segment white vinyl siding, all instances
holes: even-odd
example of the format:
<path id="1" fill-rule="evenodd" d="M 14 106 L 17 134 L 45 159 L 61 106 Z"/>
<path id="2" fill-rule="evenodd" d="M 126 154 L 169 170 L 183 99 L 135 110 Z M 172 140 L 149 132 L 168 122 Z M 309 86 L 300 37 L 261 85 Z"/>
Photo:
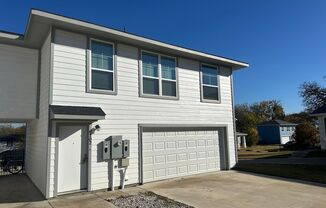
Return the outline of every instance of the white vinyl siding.
<path id="1" fill-rule="evenodd" d="M 36 118 L 37 100 L 37 84 L 38 62 L 38 50 L 0 44 L 0 120 L 2 119 L 7 121 L 14 120 L 28 120 Z"/>
<path id="2" fill-rule="evenodd" d="M 47 179 L 47 167 L 48 135 L 48 113 L 49 105 L 50 79 L 49 81 L 50 73 L 50 61 L 51 41 L 51 37 L 52 36 L 48 35 L 41 49 L 41 61 L 40 84 L 39 107 L 39 118 L 28 122 L 27 123 L 26 133 L 25 162 L 26 173 L 36 186 L 37 186 L 44 196 L 46 196 L 47 190 Z"/>
<path id="3" fill-rule="evenodd" d="M 146 97 L 153 97 L 168 98 L 177 99 L 177 94 L 178 88 L 177 77 L 176 58 L 164 55 L 154 53 L 146 51 L 141 52 L 140 68 L 141 80 L 140 79 L 141 84 L 140 95 Z"/>
<path id="4" fill-rule="evenodd" d="M 111 96 L 104 94 L 85 93 L 87 37 L 80 34 L 56 30 L 55 34 L 54 57 L 53 104 L 60 105 L 68 105 L 101 107 L 107 115 L 106 119 L 93 123 L 93 125 L 100 124 L 101 130 L 92 135 L 92 153 L 90 158 L 92 162 L 91 175 L 91 190 L 108 188 L 108 163 L 100 161 L 99 154 L 102 150 L 100 144 L 102 141 L 111 135 L 122 135 L 124 139 L 130 139 L 130 166 L 128 167 L 126 184 L 132 184 L 139 183 L 139 138 L 138 125 L 143 123 L 162 124 L 196 124 L 201 125 L 208 124 L 227 125 L 228 131 L 228 143 L 231 168 L 235 163 L 235 152 L 233 126 L 231 83 L 231 70 L 227 68 L 220 68 L 220 87 L 221 105 L 216 105 L 200 102 L 200 80 L 198 79 L 200 70 L 198 61 L 182 58 L 178 58 L 178 65 L 177 80 L 179 87 L 179 100 L 161 99 L 149 99 L 139 96 L 139 48 L 119 43 L 116 44 L 117 52 L 116 59 L 117 81 L 119 92 L 117 96 Z M 119 172 L 115 170 L 115 184 L 119 185 Z"/>

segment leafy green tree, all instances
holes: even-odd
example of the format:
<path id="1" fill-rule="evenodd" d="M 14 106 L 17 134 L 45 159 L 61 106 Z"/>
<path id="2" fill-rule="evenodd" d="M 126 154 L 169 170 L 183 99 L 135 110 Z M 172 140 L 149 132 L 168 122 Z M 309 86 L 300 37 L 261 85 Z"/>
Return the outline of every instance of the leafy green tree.
<path id="1" fill-rule="evenodd" d="M 237 118 L 236 123 L 237 131 L 242 132 L 244 132 L 248 134 L 246 141 L 248 146 L 256 145 L 258 142 L 258 134 L 256 128 L 256 126 L 259 121 L 259 119 L 256 114 L 252 112 L 249 105 L 247 104 L 240 104 L 242 105 L 237 105 L 235 108 L 236 120 Z"/>
<path id="2" fill-rule="evenodd" d="M 250 146 L 257 145 L 259 140 L 258 132 L 256 127 L 249 127 L 246 132 L 247 132 L 248 135 L 246 141 L 247 145 Z"/>
<path id="3" fill-rule="evenodd" d="M 325 104 L 326 102 L 326 88 L 324 87 L 323 87 L 316 82 L 304 82 L 300 87 L 299 91 L 299 95 L 303 98 L 303 103 L 305 106 L 307 111 L 310 112 Z"/>
<path id="4" fill-rule="evenodd" d="M 299 113 L 295 113 L 286 115 L 284 119 L 286 121 L 293 123 L 299 124 L 307 122 L 313 124 L 313 126 L 316 122 L 316 118 L 311 116 L 310 115 L 309 113 L 305 112 L 301 112 Z"/>
<path id="5" fill-rule="evenodd" d="M 267 100 L 256 103 L 255 103 L 250 106 L 251 110 L 262 120 L 260 121 L 265 121 L 275 119 L 283 119 L 285 115 L 283 108 L 280 102 L 281 101 L 273 100 Z"/>
<path id="6" fill-rule="evenodd" d="M 319 135 L 319 133 L 315 126 L 310 123 L 306 122 L 296 126 L 296 129 L 294 134 L 294 138 L 297 144 L 297 146 L 302 148 L 309 147 L 313 147 L 320 142 Z"/>

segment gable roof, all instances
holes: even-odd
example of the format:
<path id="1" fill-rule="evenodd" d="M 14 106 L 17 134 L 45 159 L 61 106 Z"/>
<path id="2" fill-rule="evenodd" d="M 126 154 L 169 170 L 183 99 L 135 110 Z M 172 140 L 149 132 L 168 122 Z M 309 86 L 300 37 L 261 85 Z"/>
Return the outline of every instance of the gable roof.
<path id="1" fill-rule="evenodd" d="M 149 49 L 156 49 L 163 53 L 167 53 L 172 55 L 195 59 L 210 62 L 214 64 L 223 64 L 232 67 L 232 70 L 236 70 L 242 68 L 249 67 L 248 63 L 232 59 L 187 48 L 163 42 L 126 32 L 114 29 L 104 26 L 77 19 L 55 14 L 37 9 L 32 9 L 29 16 L 28 23 L 26 27 L 25 34 L 15 34 L 8 32 L 0 31 L 0 42 L 34 48 L 40 48 L 44 40 L 52 27 L 56 28 L 65 29 L 72 31 L 97 37 L 104 37 L 107 39 L 112 39 L 118 42 L 139 46 Z"/>
<path id="2" fill-rule="evenodd" d="M 286 121 L 275 119 L 276 120 L 272 120 L 259 123 L 258 126 L 267 126 L 278 125 L 276 126 L 286 125 L 291 126 L 296 125 L 298 124 L 288 122 Z"/>
<path id="3" fill-rule="evenodd" d="M 311 113 L 311 115 L 317 116 L 318 115 L 326 114 L 326 102 L 325 104 Z"/>

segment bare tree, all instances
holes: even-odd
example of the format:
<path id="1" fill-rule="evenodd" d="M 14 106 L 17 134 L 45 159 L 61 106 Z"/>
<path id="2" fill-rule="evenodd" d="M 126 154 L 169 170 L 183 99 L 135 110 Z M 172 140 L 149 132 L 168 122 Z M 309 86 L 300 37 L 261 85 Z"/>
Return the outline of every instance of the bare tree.
<path id="1" fill-rule="evenodd" d="M 303 103 L 306 108 L 306 111 L 311 112 L 316 109 L 320 107 L 326 103 L 326 88 L 324 87 L 323 87 L 316 82 L 304 82 L 300 87 L 299 94 L 303 99 Z"/>

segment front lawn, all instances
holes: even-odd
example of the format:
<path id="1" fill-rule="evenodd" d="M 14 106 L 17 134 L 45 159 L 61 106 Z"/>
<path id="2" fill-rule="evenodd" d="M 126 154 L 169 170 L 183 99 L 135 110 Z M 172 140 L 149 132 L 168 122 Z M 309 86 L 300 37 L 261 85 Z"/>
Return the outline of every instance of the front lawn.
<path id="1" fill-rule="evenodd" d="M 279 164 L 241 164 L 241 162 L 240 161 L 234 169 L 244 171 L 275 176 L 296 179 L 310 181 L 315 182 L 322 183 L 326 184 L 326 166 L 310 165 L 301 165 Z"/>
<path id="2" fill-rule="evenodd" d="M 294 152 L 291 150 L 285 150 L 282 146 L 278 145 L 256 145 L 258 146 L 249 147 L 245 149 L 240 149 L 238 152 L 238 157 L 240 160 L 243 159 L 252 159 L 271 158 L 281 158 L 288 157 Z"/>

